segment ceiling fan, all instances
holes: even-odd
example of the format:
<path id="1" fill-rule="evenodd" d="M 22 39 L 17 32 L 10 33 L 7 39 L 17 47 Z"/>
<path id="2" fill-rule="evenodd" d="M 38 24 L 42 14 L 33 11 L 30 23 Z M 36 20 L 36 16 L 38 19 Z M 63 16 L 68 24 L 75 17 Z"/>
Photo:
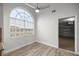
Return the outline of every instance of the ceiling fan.
<path id="1" fill-rule="evenodd" d="M 34 6 L 33 6 L 27 3 L 26 5 L 34 9 L 36 13 L 39 13 L 41 9 L 42 10 L 48 8 L 50 8 L 50 5 L 46 5 L 48 6 L 42 8 L 38 6 L 40 5 L 37 3 L 35 8 Z M 52 10 L 52 13 L 55 13 L 56 11 L 57 10 Z"/>
<path id="2" fill-rule="evenodd" d="M 37 2 L 36 7 L 31 6 L 33 5 L 27 4 L 26 5 L 28 6 L 36 10 L 34 11 L 37 13 L 41 12 L 39 11 L 50 7 L 50 5 L 47 6 L 42 8 L 38 6 L 40 5 L 38 4 Z"/>
<path id="3" fill-rule="evenodd" d="M 50 5 L 47 6 L 42 8 L 40 8 L 37 2 L 37 6 L 35 10 L 36 14 L 37 13 L 41 12 L 39 11 L 50 7 Z"/>

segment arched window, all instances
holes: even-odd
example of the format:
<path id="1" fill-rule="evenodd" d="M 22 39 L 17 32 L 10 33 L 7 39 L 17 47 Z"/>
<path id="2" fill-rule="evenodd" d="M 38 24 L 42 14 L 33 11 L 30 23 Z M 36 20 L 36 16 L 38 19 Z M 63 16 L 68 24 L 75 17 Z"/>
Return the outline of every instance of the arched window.
<path id="1" fill-rule="evenodd" d="M 26 11 L 20 8 L 16 8 L 12 10 L 10 14 L 10 38 L 14 38 L 28 35 L 32 35 L 33 33 L 34 26 L 34 22 L 32 16 Z"/>

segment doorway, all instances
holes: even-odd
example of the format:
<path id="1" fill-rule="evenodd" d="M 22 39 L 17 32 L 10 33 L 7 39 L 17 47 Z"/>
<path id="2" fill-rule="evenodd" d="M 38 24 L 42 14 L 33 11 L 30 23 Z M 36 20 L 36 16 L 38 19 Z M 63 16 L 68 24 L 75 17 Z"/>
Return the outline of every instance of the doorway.
<path id="1" fill-rule="evenodd" d="M 75 51 L 75 16 L 71 16 L 71 17 L 60 18 L 59 21 L 59 48 L 66 49 L 66 50 Z"/>

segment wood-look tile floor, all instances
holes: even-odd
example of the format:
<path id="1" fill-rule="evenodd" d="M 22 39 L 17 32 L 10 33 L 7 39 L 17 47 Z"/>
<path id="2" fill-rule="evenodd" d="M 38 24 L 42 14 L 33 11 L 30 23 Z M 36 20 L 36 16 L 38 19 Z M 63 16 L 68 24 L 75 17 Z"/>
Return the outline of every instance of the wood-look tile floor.
<path id="1" fill-rule="evenodd" d="M 5 56 L 77 56 L 75 55 L 79 56 L 78 55 L 73 53 L 73 52 L 66 50 L 58 48 L 54 48 L 40 43 L 35 42 L 35 43 L 28 45 L 15 51 L 5 54 Z"/>
<path id="2" fill-rule="evenodd" d="M 75 50 L 75 42 L 74 38 L 63 37 L 59 37 L 59 47 L 65 49 L 73 51 Z"/>

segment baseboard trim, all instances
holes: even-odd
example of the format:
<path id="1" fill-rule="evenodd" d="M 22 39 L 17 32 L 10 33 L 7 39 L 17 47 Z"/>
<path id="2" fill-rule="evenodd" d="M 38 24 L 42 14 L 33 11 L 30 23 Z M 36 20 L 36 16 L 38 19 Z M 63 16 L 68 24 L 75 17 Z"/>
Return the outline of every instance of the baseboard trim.
<path id="1" fill-rule="evenodd" d="M 28 43 L 15 48 L 7 51 L 4 50 L 4 54 L 6 54 L 16 50 L 28 45 L 29 45 L 35 42 L 36 41 L 33 41 Z"/>
<path id="2" fill-rule="evenodd" d="M 74 53 L 79 55 L 79 52 L 75 51 L 77 52 Z"/>
<path id="3" fill-rule="evenodd" d="M 54 46 L 51 44 L 45 42 L 37 41 L 36 42 L 46 45 L 52 47 L 57 48 L 59 47 Z"/>

